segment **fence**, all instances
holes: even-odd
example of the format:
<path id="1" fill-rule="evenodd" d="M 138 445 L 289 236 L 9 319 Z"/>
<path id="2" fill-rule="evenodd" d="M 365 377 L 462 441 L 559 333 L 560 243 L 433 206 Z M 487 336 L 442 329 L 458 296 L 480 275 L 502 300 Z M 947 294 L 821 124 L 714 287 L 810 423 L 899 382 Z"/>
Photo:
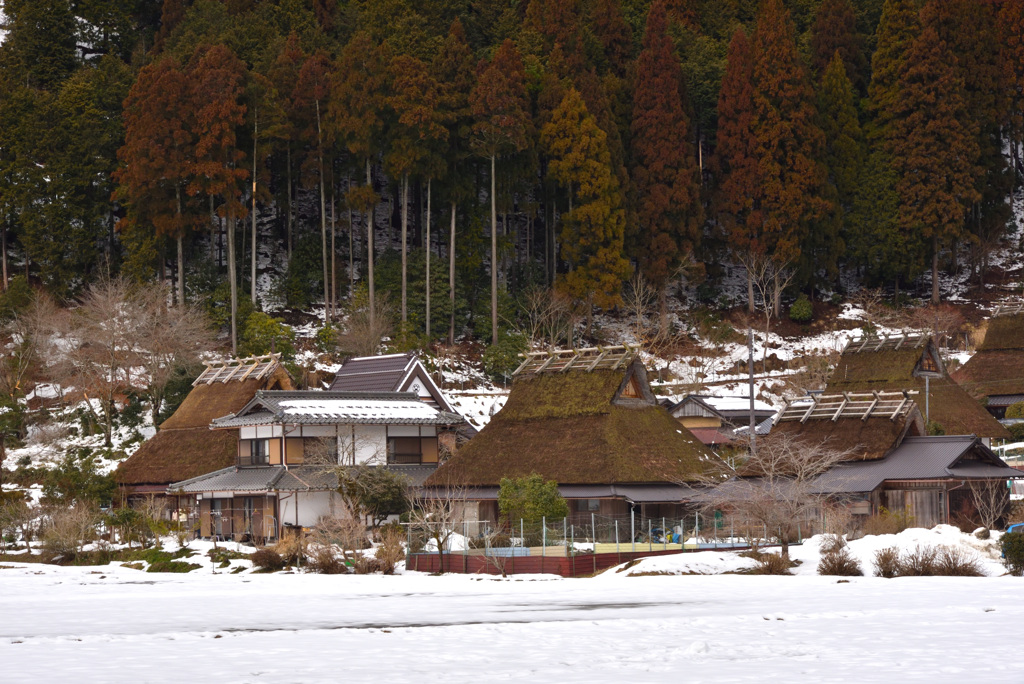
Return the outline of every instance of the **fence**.
<path id="1" fill-rule="evenodd" d="M 464 521 L 452 523 L 414 523 L 407 526 L 409 555 L 407 569 L 433 572 L 460 572 L 502 574 L 549 572 L 571 576 L 598 571 L 638 557 L 718 549 L 742 549 L 779 544 L 784 534 L 791 543 L 801 543 L 805 537 L 823 532 L 822 520 L 800 522 L 788 530 L 769 530 L 762 525 L 747 523 L 718 514 L 712 517 L 694 513 L 680 517 L 604 516 L 593 513 L 555 520 L 523 521 L 499 524 L 489 521 Z"/>

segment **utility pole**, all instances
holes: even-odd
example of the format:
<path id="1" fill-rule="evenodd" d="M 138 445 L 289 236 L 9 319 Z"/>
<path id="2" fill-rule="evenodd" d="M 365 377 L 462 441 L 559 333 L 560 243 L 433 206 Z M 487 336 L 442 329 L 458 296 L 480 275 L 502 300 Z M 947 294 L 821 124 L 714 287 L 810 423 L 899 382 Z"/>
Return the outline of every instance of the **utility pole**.
<path id="1" fill-rule="evenodd" d="M 748 330 L 748 369 L 749 391 L 749 426 L 750 448 L 751 456 L 756 455 L 756 423 L 755 410 L 754 387 L 754 359 L 753 342 L 754 336 L 752 322 Z"/>

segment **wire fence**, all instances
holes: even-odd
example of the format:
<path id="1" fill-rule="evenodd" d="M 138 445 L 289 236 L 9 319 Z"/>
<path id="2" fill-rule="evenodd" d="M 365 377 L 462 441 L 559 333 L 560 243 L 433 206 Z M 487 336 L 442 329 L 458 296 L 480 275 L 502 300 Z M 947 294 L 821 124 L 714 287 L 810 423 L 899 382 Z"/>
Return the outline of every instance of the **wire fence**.
<path id="1" fill-rule="evenodd" d="M 718 513 L 713 516 L 692 513 L 679 517 L 656 517 L 635 515 L 609 516 L 593 513 L 552 520 L 530 521 L 464 521 L 412 523 L 407 525 L 408 549 L 415 554 L 449 554 L 500 558 L 532 556 L 562 557 L 586 554 L 609 554 L 751 548 L 779 544 L 785 535 L 789 542 L 799 544 L 807 537 L 824 532 L 823 520 L 809 520 L 798 523 L 789 530 L 770 530 L 764 525 L 741 521 Z"/>

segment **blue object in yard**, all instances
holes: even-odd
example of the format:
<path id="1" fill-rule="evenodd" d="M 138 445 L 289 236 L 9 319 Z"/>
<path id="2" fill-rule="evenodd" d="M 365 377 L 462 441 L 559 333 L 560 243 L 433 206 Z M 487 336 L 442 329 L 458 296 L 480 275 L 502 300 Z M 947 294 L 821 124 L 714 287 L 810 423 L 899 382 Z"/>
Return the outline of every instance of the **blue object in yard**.
<path id="1" fill-rule="evenodd" d="M 493 547 L 486 549 L 485 554 L 486 555 L 494 557 L 521 557 L 530 556 L 530 548 L 526 547 Z"/>

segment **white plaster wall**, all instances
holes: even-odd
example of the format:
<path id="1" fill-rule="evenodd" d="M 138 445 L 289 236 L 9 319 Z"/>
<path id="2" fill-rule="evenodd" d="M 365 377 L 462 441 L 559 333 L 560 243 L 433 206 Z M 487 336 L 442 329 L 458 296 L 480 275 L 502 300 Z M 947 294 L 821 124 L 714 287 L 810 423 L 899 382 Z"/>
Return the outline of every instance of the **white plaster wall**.
<path id="1" fill-rule="evenodd" d="M 387 457 L 387 429 L 384 425 L 355 426 L 355 441 L 354 450 L 356 463 L 361 464 L 374 461 L 385 462 Z M 345 454 L 352 452 L 351 439 L 351 432 L 348 438 L 348 446 L 340 453 Z M 346 439 L 343 435 L 342 440 Z"/>
<path id="2" fill-rule="evenodd" d="M 282 494 L 280 502 L 282 524 L 297 525 L 308 527 L 315 526 L 320 518 L 332 514 L 332 499 L 337 496 L 334 492 L 301 492 L 290 495 Z"/>

